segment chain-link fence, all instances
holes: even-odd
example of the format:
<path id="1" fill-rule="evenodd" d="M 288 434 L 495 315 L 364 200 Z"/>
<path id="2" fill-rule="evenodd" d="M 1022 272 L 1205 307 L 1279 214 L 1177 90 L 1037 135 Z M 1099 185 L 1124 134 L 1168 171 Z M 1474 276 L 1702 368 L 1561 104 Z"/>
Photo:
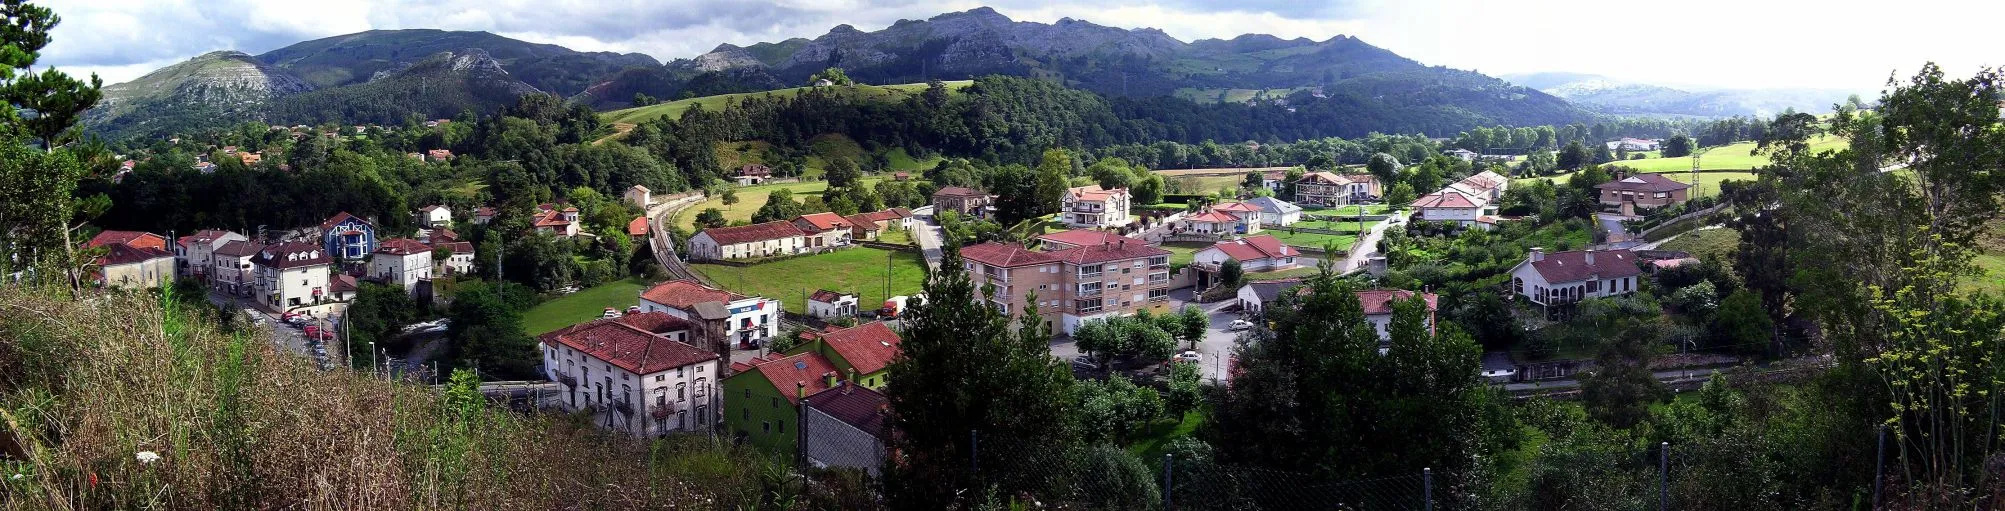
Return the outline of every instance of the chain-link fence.
<path id="1" fill-rule="evenodd" d="M 1319 509 L 1342 510 L 1404 510 L 1429 511 L 1433 509 L 1431 475 L 1428 471 L 1401 476 L 1351 480 L 1332 480 L 1299 473 L 1253 467 L 1215 464 L 1204 460 L 1179 461 L 1166 457 L 1163 477 L 1167 509 L 1190 510 L 1250 510 Z"/>
<path id="2" fill-rule="evenodd" d="M 975 434 L 970 439 L 976 447 L 969 462 L 979 489 L 996 493 L 997 497 L 1053 503 L 1075 503 L 1096 508 L 1118 509 L 1237 510 L 1283 510 L 1298 509 L 1434 511 L 1432 475 L 1424 470 L 1405 475 L 1364 479 L 1339 480 L 1307 474 L 1240 465 L 1217 464 L 1207 460 L 1178 460 L 1170 456 L 1147 461 L 1113 445 L 1066 447 Z"/>

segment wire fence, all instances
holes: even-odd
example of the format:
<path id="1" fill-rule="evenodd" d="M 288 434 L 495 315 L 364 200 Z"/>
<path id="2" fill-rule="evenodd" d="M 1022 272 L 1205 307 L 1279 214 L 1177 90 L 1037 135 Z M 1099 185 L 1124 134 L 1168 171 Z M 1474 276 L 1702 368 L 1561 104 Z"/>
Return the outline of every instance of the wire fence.
<path id="1" fill-rule="evenodd" d="M 970 460 L 977 488 L 1004 496 L 1047 503 L 1076 503 L 1090 508 L 1126 509 L 1225 510 L 1289 510 L 1298 509 L 1434 511 L 1433 474 L 1424 470 L 1405 475 L 1365 479 L 1340 480 L 1308 474 L 1258 467 L 1215 463 L 1204 459 L 1179 460 L 1171 456 L 1146 461 L 1114 446 L 1062 447 L 973 434 L 970 440 L 976 445 Z"/>

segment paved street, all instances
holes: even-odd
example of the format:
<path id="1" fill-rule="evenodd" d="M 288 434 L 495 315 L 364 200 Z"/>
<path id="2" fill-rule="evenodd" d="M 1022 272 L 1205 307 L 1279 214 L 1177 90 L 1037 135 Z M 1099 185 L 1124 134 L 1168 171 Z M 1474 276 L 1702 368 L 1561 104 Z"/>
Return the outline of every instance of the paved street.
<path id="1" fill-rule="evenodd" d="M 1370 254 L 1375 251 L 1386 230 L 1395 226 L 1404 227 L 1408 214 L 1405 212 L 1391 212 L 1388 219 L 1373 226 L 1359 242 L 1355 244 L 1350 252 L 1337 270 L 1338 274 L 1346 274 L 1364 267 Z"/>
<path id="2" fill-rule="evenodd" d="M 943 234 L 940 228 L 933 219 L 933 206 L 924 206 L 912 210 L 917 221 L 913 224 L 917 227 L 912 234 L 913 239 L 917 242 L 929 268 L 937 270 L 940 262 L 943 257 L 942 248 L 944 244 Z"/>

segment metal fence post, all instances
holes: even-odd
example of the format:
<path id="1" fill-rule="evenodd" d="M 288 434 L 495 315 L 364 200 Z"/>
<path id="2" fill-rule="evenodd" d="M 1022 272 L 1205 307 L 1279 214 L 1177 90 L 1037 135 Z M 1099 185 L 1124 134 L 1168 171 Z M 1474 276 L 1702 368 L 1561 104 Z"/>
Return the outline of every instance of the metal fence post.
<path id="1" fill-rule="evenodd" d="M 971 429 L 970 434 L 971 441 L 970 448 L 970 452 L 971 474 L 979 472 L 978 449 L 979 440 L 978 437 L 978 431 Z"/>
<path id="2" fill-rule="evenodd" d="M 1669 446 L 1668 442 L 1661 442 L 1660 447 L 1660 511 L 1668 511 L 1668 462 Z"/>
<path id="3" fill-rule="evenodd" d="M 1432 478 L 1431 467 L 1423 467 L 1423 507 L 1424 511 L 1432 511 Z"/>
<path id="4" fill-rule="evenodd" d="M 1873 483 L 1873 493 L 1869 509 L 1879 509 L 1881 501 L 1884 469 L 1884 452 L 1886 433 L 1886 426 L 1883 424 L 1878 427 L 1876 453 L 1875 477 Z"/>
<path id="5" fill-rule="evenodd" d="M 1163 500 L 1163 506 L 1166 511 L 1172 508 L 1172 501 L 1171 490 L 1173 486 L 1173 454 L 1165 452 L 1163 464 L 1163 483 L 1161 488 L 1161 492 Z"/>

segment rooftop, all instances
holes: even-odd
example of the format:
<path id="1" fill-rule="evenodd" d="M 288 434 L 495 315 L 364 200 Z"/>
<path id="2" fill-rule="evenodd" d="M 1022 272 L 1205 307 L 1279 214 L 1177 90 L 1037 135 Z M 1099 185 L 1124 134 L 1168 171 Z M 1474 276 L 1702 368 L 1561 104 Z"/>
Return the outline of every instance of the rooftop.
<path id="1" fill-rule="evenodd" d="M 640 297 L 649 301 L 676 308 L 687 310 L 697 304 L 707 302 L 721 302 L 726 303 L 746 298 L 745 296 L 709 287 L 692 280 L 683 279 L 663 282 L 643 291 Z"/>
<path id="2" fill-rule="evenodd" d="M 1636 265 L 1637 257 L 1629 250 L 1585 250 L 1545 254 L 1540 260 L 1527 262 L 1549 283 L 1561 283 L 1583 281 L 1591 277 L 1607 279 L 1640 275 L 1641 269 Z"/>
<path id="3" fill-rule="evenodd" d="M 801 229 L 790 221 L 775 221 L 745 226 L 710 228 L 699 232 L 699 234 L 706 234 L 718 245 L 728 245 L 764 241 L 806 235 Z"/>
<path id="4" fill-rule="evenodd" d="M 717 359 L 717 354 L 683 342 L 661 337 L 661 334 L 690 328 L 687 322 L 663 312 L 650 312 L 609 319 L 601 319 L 568 327 L 538 336 L 539 340 L 548 345 L 567 347 L 639 375 L 645 375 L 679 367 Z"/>
<path id="5" fill-rule="evenodd" d="M 1688 184 L 1676 181 L 1660 174 L 1647 173 L 1633 175 L 1622 179 L 1596 185 L 1596 189 L 1653 193 L 1678 191 L 1690 188 Z"/>
<path id="6" fill-rule="evenodd" d="M 882 394 L 863 386 L 851 384 L 844 384 L 837 387 L 819 392 L 809 396 L 809 407 L 822 412 L 834 418 L 879 438 L 884 438 L 883 431 L 887 416 L 888 399 Z"/>
<path id="7" fill-rule="evenodd" d="M 742 373 L 754 373 L 770 382 L 773 387 L 792 404 L 798 405 L 802 395 L 813 395 L 829 388 L 826 376 L 835 373 L 835 367 L 821 354 L 811 351 L 775 359 L 755 358 L 745 363 L 734 363 L 732 367 Z M 748 375 L 732 377 L 753 377 Z"/>
<path id="8" fill-rule="evenodd" d="M 870 374 L 884 369 L 897 357 L 901 340 L 899 335 L 882 322 L 873 321 L 848 328 L 826 332 L 808 334 L 820 339 L 845 360 L 860 374 Z"/>
<path id="9" fill-rule="evenodd" d="M 1426 310 L 1430 312 L 1436 311 L 1438 304 L 1438 296 L 1432 293 L 1418 293 L 1406 290 L 1373 290 L 1357 291 L 1356 294 L 1360 300 L 1366 315 L 1374 315 L 1391 314 L 1394 301 L 1407 300 L 1416 294 L 1421 294 L 1426 303 Z"/>
<path id="10" fill-rule="evenodd" d="M 264 247 L 253 259 L 253 264 L 282 270 L 303 267 L 329 265 L 331 261 L 328 254 L 323 251 L 323 247 L 313 243 L 301 242 L 289 242 Z"/>

